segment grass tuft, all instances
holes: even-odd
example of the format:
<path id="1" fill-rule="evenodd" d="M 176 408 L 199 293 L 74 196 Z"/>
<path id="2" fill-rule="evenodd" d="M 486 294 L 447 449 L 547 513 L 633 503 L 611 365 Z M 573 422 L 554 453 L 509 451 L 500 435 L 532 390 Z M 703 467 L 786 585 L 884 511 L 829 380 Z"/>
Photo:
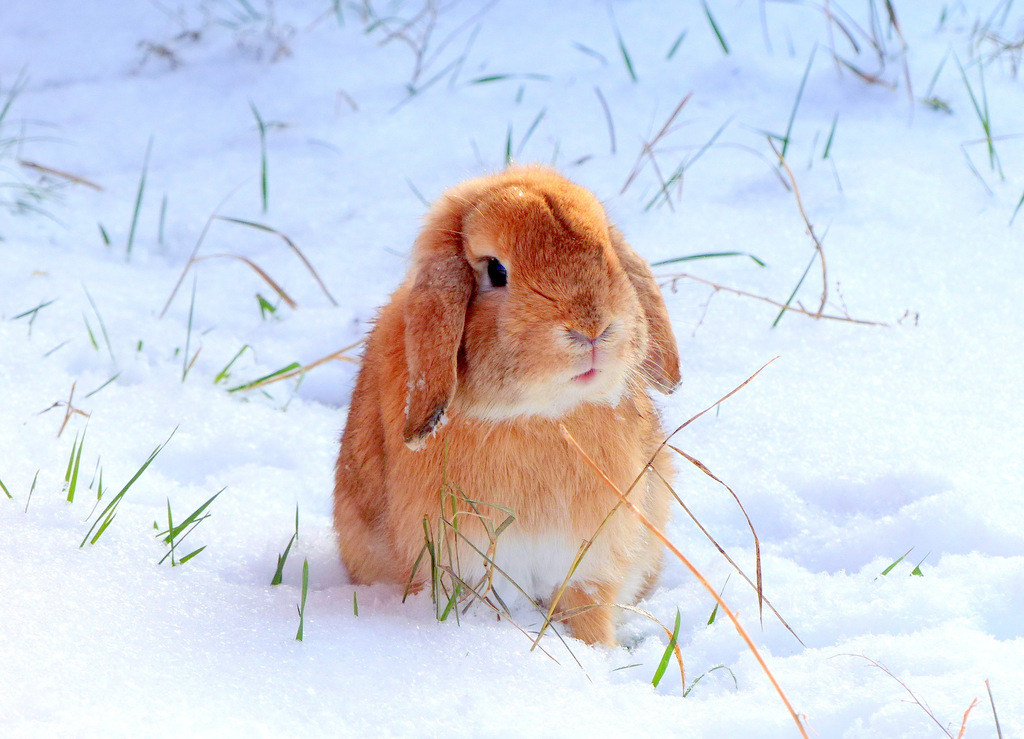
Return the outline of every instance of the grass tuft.
<path id="1" fill-rule="evenodd" d="M 130 488 L 141 476 L 171 439 L 178 428 L 176 426 L 167 439 L 161 444 L 157 446 L 147 459 L 120 491 L 114 496 L 92 524 L 80 544 L 81 549 L 87 543 L 94 546 L 113 521 L 116 516 L 118 506 Z"/>
<path id="2" fill-rule="evenodd" d="M 167 529 L 156 534 L 168 546 L 169 550 L 157 564 L 161 564 L 170 557 L 172 567 L 183 565 L 203 551 L 206 547 L 205 545 L 177 559 L 176 556 L 177 548 L 186 537 L 203 521 L 211 516 L 205 511 L 225 489 L 224 487 L 185 518 L 182 522 L 174 524 L 170 501 L 167 498 Z"/>

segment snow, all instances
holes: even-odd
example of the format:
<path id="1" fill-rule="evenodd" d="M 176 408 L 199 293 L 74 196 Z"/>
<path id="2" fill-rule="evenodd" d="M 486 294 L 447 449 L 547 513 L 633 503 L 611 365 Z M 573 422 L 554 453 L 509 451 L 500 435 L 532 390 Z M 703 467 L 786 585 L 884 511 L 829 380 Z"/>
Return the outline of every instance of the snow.
<path id="1" fill-rule="evenodd" d="M 261 391 L 227 391 L 295 362 L 308 363 L 356 342 L 401 276 L 427 200 L 463 179 L 501 168 L 509 130 L 518 160 L 551 162 L 597 193 L 634 247 L 651 262 L 704 252 L 749 251 L 764 262 L 722 257 L 659 267 L 683 358 L 684 385 L 661 405 L 666 427 L 673 429 L 777 357 L 752 383 L 675 438 L 739 495 L 761 539 L 765 592 L 805 647 L 768 612 L 759 626 L 756 597 L 680 509 L 668 534 L 733 606 L 813 737 L 955 737 L 974 698 L 965 736 L 997 736 L 987 680 L 1004 737 L 1024 735 L 1024 316 L 1024 215 L 1009 223 L 1024 191 L 1024 102 L 1012 55 L 971 37 L 976 20 L 1019 42 L 1024 16 L 1003 2 L 896 3 L 915 98 L 941 97 L 952 115 L 908 99 L 898 36 L 880 19 L 890 58 L 874 86 L 832 63 L 829 44 L 866 73 L 880 69 L 867 43 L 858 57 L 812 5 L 765 4 L 769 50 L 757 3 L 708 3 L 731 53 L 724 54 L 701 5 L 668 2 L 458 3 L 441 7 L 415 97 L 406 97 L 416 60 L 408 44 L 367 27 L 354 6 L 343 4 L 344 26 L 326 0 L 118 3 L 6 0 L 0 10 L 0 101 L 24 70 L 27 81 L 2 123 L 0 158 L 0 183 L 40 184 L 39 172 L 17 165 L 18 157 L 95 182 L 102 191 L 51 176 L 57 191 L 37 205 L 49 215 L 0 208 L 0 478 L 14 498 L 0 497 L 0 732 L 5 736 L 139 736 L 166 725 L 185 735 L 568 735 L 798 736 L 798 730 L 755 660 L 724 616 L 707 626 L 714 602 L 678 561 L 669 559 L 659 588 L 641 606 L 669 626 L 679 608 L 687 683 L 706 673 L 685 699 L 672 665 L 657 690 L 649 683 L 666 645 L 660 626 L 627 612 L 612 651 L 546 636 L 543 655 L 511 624 L 476 607 L 457 624 L 436 622 L 430 597 L 348 584 L 331 532 L 332 466 L 357 366 L 334 361 Z M 762 132 L 784 135 L 804 71 L 816 47 L 786 155 L 827 258 L 829 313 L 890 324 L 886 328 L 788 315 L 772 330 L 776 307 L 668 275 L 679 272 L 784 302 L 812 257 L 813 244 Z M 678 489 L 695 515 L 750 575 L 755 551 L 744 519 L 728 492 L 680 458 Z M 693 95 L 656 149 L 664 177 L 727 124 L 665 204 L 645 209 L 660 187 L 650 164 L 621 192 L 641 150 L 688 92 Z M 125 496 L 114 521 L 95 545 L 78 546 L 96 515 L 95 469 L 103 469 L 104 506 L 173 430 L 174 435 Z M 153 525 L 181 519 L 225 487 L 177 556 L 206 545 L 194 559 L 171 569 Z M 292 310 L 244 263 L 218 258 L 195 264 L 163 318 L 159 315 L 207 223 L 198 255 L 243 254 L 268 272 L 299 305 Z M 214 213 L 270 225 L 300 247 L 339 304 L 335 307 L 280 236 L 209 217 Z M 991 165 L 959 62 L 990 119 L 1004 178 Z M 84 439 L 77 499 L 68 505 L 61 490 L 75 435 Z M 252 108 L 267 122 L 268 210 L 260 208 L 260 141 Z M 132 253 L 124 254 L 148 141 L 153 145 Z M 821 269 L 816 261 L 796 298 L 814 312 L 821 295 Z M 298 534 L 279 586 L 268 585 L 299 508 Z M 302 643 L 296 640 L 303 560 L 311 572 Z M 868 33 L 869 2 L 841 3 Z M 421 7 L 409 1 L 377 10 L 407 20 Z M 615 154 L 595 87 L 599 86 L 614 119 Z M 934 713 L 934 722 L 899 683 L 865 658 L 882 663 Z M 637 71 L 633 83 L 621 59 L 616 27 Z M 279 308 L 262 319 L 256 292 Z M 75 409 L 58 438 L 72 386 Z M 214 380 L 244 345 L 225 382 Z"/>

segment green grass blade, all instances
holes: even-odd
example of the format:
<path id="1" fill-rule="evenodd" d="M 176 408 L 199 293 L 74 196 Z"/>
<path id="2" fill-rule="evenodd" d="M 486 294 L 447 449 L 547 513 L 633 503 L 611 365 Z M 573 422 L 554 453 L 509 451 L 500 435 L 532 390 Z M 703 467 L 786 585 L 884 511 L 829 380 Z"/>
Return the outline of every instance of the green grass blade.
<path id="1" fill-rule="evenodd" d="M 0 481 L 0 489 L 4 492 L 8 499 L 13 499 L 13 496 L 1 479 Z"/>
<path id="2" fill-rule="evenodd" d="M 703 7 L 707 18 L 714 33 L 723 51 L 727 55 L 731 54 L 726 41 L 709 8 L 706 2 L 702 2 Z"/>
<path id="3" fill-rule="evenodd" d="M 687 35 L 687 31 L 683 30 L 676 39 L 669 51 L 667 55 L 666 60 L 671 60 L 685 39 Z"/>
<path id="4" fill-rule="evenodd" d="M 791 139 L 792 130 L 797 112 L 801 101 L 817 49 L 817 45 L 815 45 L 810 56 L 799 86 L 787 126 L 786 132 L 782 142 L 780 157 L 784 158 Z"/>
<path id="5" fill-rule="evenodd" d="M 105 324 L 91 295 L 83 283 L 83 289 L 91 306 L 100 326 L 101 332 L 110 357 L 112 361 L 116 362 L 111 343 Z"/>
<path id="6" fill-rule="evenodd" d="M 653 687 L 657 688 L 667 668 L 675 649 L 678 639 L 681 621 L 681 617 L 679 609 L 677 609 L 673 631 L 669 642 L 653 677 L 652 682 Z"/>
<path id="7" fill-rule="evenodd" d="M 308 559 L 304 559 L 302 579 L 301 603 L 298 607 L 299 617 L 299 624 L 295 639 L 299 641 L 303 641 L 304 631 L 304 613 L 307 597 L 309 573 Z"/>
<path id="8" fill-rule="evenodd" d="M 534 132 L 543 119 L 546 113 L 546 108 L 543 108 L 531 124 L 521 140 L 516 152 L 516 157 L 520 154 Z"/>
<path id="9" fill-rule="evenodd" d="M 187 330 L 185 348 L 183 359 L 182 382 L 185 383 L 190 366 L 189 356 L 190 352 L 190 344 L 192 329 L 194 310 L 197 282 L 197 274 L 193 273 L 193 285 L 187 324 Z"/>
<path id="10" fill-rule="evenodd" d="M 1012 226 L 1015 219 L 1024 204 L 1024 192 L 1018 202 L 1018 203 L 1010 220 L 1009 225 Z"/>
<path id="11" fill-rule="evenodd" d="M 87 399 L 96 394 L 109 385 L 115 381 L 120 376 L 121 372 L 118 372 L 98 387 L 84 396 Z"/>
<path id="12" fill-rule="evenodd" d="M 766 263 L 758 257 L 746 252 L 731 251 L 727 252 L 721 252 L 697 254 L 678 257 L 651 263 L 650 266 L 654 267 L 695 260 L 712 258 L 733 257 L 748 257 L 760 267 L 765 267 Z"/>
<path id="13" fill-rule="evenodd" d="M 816 248 L 811 259 L 804 271 L 800 279 L 774 321 L 771 327 L 773 329 L 777 326 L 788 309 L 800 288 L 816 258 L 818 257 L 818 252 Z"/>
<path id="14" fill-rule="evenodd" d="M 74 465 L 70 475 L 67 497 L 67 503 L 73 503 L 78 481 L 82 451 L 84 447 L 84 443 L 87 427 L 83 432 L 80 442 L 76 435 L 77 449 L 76 454 L 73 445 L 72 455 L 74 458 Z"/>
<path id="15" fill-rule="evenodd" d="M 292 535 L 283 553 L 278 556 L 277 566 L 274 575 L 270 584 L 273 586 L 281 584 L 283 581 L 283 569 L 290 552 L 292 546 L 296 540 L 296 535 Z"/>
<path id="16" fill-rule="evenodd" d="M 908 556 L 912 550 L 911 548 L 903 555 L 898 558 L 883 570 L 880 574 L 882 576 L 886 576 Z"/>
<path id="17" fill-rule="evenodd" d="M 218 384 L 229 377 L 229 370 L 233 365 L 241 356 L 246 349 L 253 351 L 250 345 L 245 344 L 219 373 L 214 378 L 214 384 Z"/>
<path id="18" fill-rule="evenodd" d="M 634 84 L 638 82 L 638 78 L 632 61 L 621 34 L 620 34 L 616 28 L 616 34 L 619 48 L 629 75 Z"/>
<path id="19" fill-rule="evenodd" d="M 281 375 L 302 368 L 301 364 L 297 362 L 293 362 L 285 367 L 250 382 L 229 389 L 228 392 L 233 393 L 251 388 Z"/>
<path id="20" fill-rule="evenodd" d="M 834 117 L 830 131 L 827 139 L 822 157 L 823 160 L 828 159 L 831 151 L 838 120 L 838 111 Z"/>
<path id="21" fill-rule="evenodd" d="M 147 175 L 153 141 L 153 137 L 150 137 L 146 150 L 144 162 L 134 207 L 133 214 L 126 247 L 126 258 L 130 257 L 133 246 L 139 216 L 144 196 Z"/>
<path id="22" fill-rule="evenodd" d="M 257 109 L 254 103 L 250 99 L 249 104 L 257 123 L 259 133 L 260 145 L 260 179 L 262 212 L 266 213 L 268 209 L 268 187 L 267 164 L 266 126 Z"/>
<path id="23" fill-rule="evenodd" d="M 80 544 L 80 548 L 84 547 L 87 542 L 95 544 L 114 518 L 117 506 L 131 487 L 145 471 L 171 439 L 178 428 L 176 426 L 167 439 L 153 450 L 147 459 L 128 482 L 110 501 L 97 518 L 88 531 Z M 95 536 L 89 541 L 95 530 Z"/>

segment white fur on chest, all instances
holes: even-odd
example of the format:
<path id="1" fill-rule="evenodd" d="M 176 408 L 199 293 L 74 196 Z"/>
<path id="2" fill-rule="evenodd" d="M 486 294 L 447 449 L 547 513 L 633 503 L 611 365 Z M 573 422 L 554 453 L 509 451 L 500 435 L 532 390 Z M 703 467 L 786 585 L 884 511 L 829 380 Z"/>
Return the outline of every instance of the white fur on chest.
<path id="1" fill-rule="evenodd" d="M 494 558 L 495 567 L 492 585 L 502 599 L 508 604 L 521 599 L 523 590 L 534 601 L 548 601 L 553 594 L 565 581 L 579 553 L 582 542 L 563 532 L 525 533 L 516 531 L 514 526 L 498 537 Z M 597 560 L 602 554 L 598 546 L 588 552 L 569 580 L 570 584 L 588 580 L 596 569 Z M 484 562 L 478 557 L 473 557 L 470 561 L 462 560 L 464 578 L 467 582 L 478 582 L 485 574 Z"/>

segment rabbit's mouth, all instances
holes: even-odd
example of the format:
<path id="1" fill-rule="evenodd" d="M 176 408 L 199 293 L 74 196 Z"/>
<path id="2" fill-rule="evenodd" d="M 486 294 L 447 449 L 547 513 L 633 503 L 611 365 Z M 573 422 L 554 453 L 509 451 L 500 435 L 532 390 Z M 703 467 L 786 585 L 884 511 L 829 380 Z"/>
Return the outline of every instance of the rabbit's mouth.
<path id="1" fill-rule="evenodd" d="M 584 372 L 573 377 L 572 381 L 584 384 L 592 381 L 596 378 L 600 371 L 595 367 L 593 367 L 585 372 Z"/>

